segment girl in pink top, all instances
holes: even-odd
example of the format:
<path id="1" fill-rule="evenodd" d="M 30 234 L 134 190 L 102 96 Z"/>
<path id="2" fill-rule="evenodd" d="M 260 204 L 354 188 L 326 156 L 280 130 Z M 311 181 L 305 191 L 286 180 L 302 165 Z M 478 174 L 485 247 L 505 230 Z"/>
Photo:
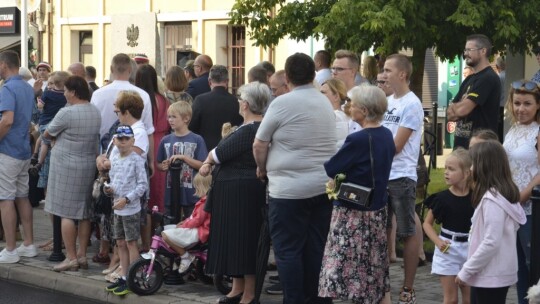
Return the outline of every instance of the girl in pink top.
<path id="1" fill-rule="evenodd" d="M 211 175 L 204 177 L 198 173 L 194 178 L 193 183 L 196 190 L 195 195 L 201 198 L 196 204 L 190 217 L 183 221 L 177 224 L 176 228 L 163 231 L 162 234 L 163 240 L 181 255 L 181 262 L 178 270 L 181 275 L 188 270 L 195 257 L 189 253 L 186 249 L 189 248 L 198 243 L 206 243 L 209 235 L 210 219 L 210 214 L 203 210 L 206 202 L 206 195 L 210 188 L 212 178 Z M 194 242 L 185 239 L 187 234 L 192 235 L 190 236 L 196 235 Z"/>
<path id="2" fill-rule="evenodd" d="M 455 280 L 458 285 L 471 285 L 471 303 L 481 304 L 485 303 L 494 304 L 505 303 L 509 286 L 517 282 L 517 264 L 516 235 L 520 224 L 524 224 L 526 220 L 525 214 L 518 202 L 520 198 L 520 193 L 512 178 L 506 153 L 501 143 L 490 140 L 482 143 L 475 144 L 470 150 L 473 165 L 472 174 L 474 185 L 472 196 L 472 203 L 475 210 L 472 219 L 472 224 L 469 242 L 468 258 Z"/>

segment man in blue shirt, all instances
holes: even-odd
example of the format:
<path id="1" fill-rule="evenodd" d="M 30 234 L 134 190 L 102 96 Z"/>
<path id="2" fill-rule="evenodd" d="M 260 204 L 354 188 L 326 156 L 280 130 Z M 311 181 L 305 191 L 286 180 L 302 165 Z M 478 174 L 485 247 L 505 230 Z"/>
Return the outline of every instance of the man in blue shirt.
<path id="1" fill-rule="evenodd" d="M 20 60 L 17 53 L 12 51 L 0 52 L 0 77 L 6 81 L 0 91 L 0 164 L 0 209 L 3 228 L 7 246 L 0 252 L 0 263 L 18 263 L 20 256 L 29 257 L 37 256 L 37 251 L 33 243 L 33 211 L 28 198 L 29 189 L 28 184 L 29 177 L 28 172 L 31 155 L 29 136 L 29 129 L 32 112 L 34 95 L 32 87 L 19 75 Z M 15 203 L 19 212 L 24 231 L 24 243 L 16 249 L 16 229 L 17 217 Z"/>

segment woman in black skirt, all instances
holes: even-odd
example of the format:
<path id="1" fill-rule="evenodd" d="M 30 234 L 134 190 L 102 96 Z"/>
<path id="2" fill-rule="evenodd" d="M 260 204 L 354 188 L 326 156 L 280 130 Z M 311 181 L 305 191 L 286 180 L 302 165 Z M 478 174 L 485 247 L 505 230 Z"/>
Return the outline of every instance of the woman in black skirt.
<path id="1" fill-rule="evenodd" d="M 267 85 L 256 82 L 243 85 L 239 90 L 239 110 L 244 119 L 243 125 L 221 141 L 215 149 L 211 151 L 198 172 L 204 176 L 210 174 L 213 166 L 218 165 L 214 173 L 214 184 L 208 197 L 207 208 L 211 215 L 208 258 L 206 266 L 206 271 L 211 274 L 225 274 L 233 276 L 233 287 L 229 294 L 219 299 L 218 303 L 254 303 L 255 293 L 256 255 L 260 229 L 262 222 L 261 210 L 265 203 L 265 184 L 256 177 L 256 164 L 253 156 L 252 147 L 256 133 L 262 119 L 262 114 L 270 99 L 271 94 Z"/>

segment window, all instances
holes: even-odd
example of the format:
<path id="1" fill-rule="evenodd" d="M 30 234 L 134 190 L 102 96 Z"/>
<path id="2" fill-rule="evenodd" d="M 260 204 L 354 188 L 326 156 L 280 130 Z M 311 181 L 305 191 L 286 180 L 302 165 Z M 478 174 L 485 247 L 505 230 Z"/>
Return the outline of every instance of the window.
<path id="1" fill-rule="evenodd" d="M 228 66 L 229 72 L 231 76 L 231 82 L 230 82 L 232 94 L 236 95 L 238 88 L 245 83 L 245 38 L 246 34 L 245 31 L 245 27 L 233 26 L 235 27 L 229 27 L 228 51 Z"/>

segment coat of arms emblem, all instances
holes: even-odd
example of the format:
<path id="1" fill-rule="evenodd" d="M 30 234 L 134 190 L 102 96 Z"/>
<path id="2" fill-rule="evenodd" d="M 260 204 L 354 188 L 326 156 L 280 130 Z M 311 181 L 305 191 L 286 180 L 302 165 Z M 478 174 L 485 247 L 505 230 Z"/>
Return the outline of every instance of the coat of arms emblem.
<path id="1" fill-rule="evenodd" d="M 134 26 L 134 24 L 130 25 L 132 26 L 128 26 L 126 31 L 128 40 L 127 45 L 131 47 L 134 47 L 138 45 L 137 40 L 139 36 L 139 30 L 138 26 Z"/>

